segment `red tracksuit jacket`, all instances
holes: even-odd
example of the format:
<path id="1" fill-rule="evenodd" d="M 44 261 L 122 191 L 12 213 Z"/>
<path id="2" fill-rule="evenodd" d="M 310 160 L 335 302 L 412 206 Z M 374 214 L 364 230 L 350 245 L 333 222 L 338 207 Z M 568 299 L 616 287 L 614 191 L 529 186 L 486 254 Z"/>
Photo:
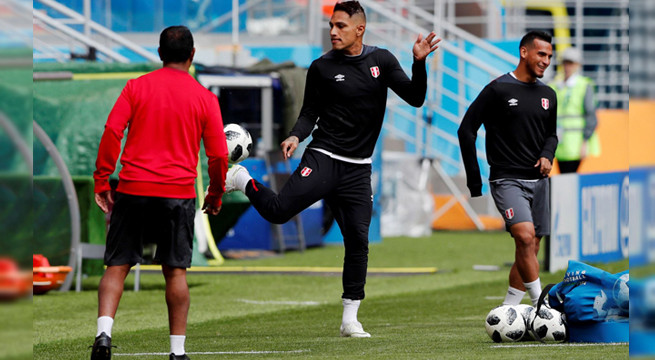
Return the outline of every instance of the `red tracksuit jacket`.
<path id="1" fill-rule="evenodd" d="M 165 67 L 133 80 L 129 80 L 109 115 L 100 144 L 94 175 L 96 193 L 110 190 L 108 179 L 115 169 L 120 152 L 124 129 L 129 128 L 121 160 L 122 169 L 119 174 L 118 192 L 135 195 L 184 199 L 197 197 L 194 182 L 197 176 L 200 144 L 202 138 L 208 160 L 210 181 L 208 202 L 213 206 L 220 206 L 228 164 L 228 154 L 222 119 L 217 97 L 201 85 L 185 71 Z"/>

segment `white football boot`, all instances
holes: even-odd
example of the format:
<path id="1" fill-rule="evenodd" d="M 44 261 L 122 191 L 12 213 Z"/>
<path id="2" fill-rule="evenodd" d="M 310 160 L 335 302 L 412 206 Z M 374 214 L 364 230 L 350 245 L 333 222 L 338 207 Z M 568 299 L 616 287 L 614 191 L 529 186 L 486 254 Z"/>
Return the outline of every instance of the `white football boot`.
<path id="1" fill-rule="evenodd" d="M 226 175 L 225 188 L 227 194 L 231 193 L 237 190 L 244 192 L 247 181 L 250 177 L 248 172 L 246 168 L 240 165 L 233 165 L 228 171 Z M 240 172 L 244 172 L 240 174 Z"/>
<path id="2" fill-rule="evenodd" d="M 371 337 L 371 335 L 363 330 L 362 324 L 358 322 L 354 322 L 346 325 L 341 324 L 340 333 L 341 337 L 366 338 Z"/>

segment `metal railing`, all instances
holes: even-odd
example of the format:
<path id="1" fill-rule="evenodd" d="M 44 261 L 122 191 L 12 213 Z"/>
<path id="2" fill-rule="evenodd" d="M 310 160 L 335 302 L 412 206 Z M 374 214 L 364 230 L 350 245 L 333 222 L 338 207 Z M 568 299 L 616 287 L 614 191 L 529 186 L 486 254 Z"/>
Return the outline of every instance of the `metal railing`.
<path id="1" fill-rule="evenodd" d="M 446 22 L 439 22 L 439 17 L 432 17 L 422 9 L 409 5 L 391 10 L 389 6 L 383 2 L 379 3 L 368 0 L 361 0 L 362 5 L 367 9 L 367 32 L 376 37 L 374 43 L 381 43 L 394 48 L 394 53 L 401 59 L 412 59 L 411 45 L 418 33 L 427 34 L 430 30 L 408 20 L 409 15 L 421 19 L 432 26 L 438 21 L 441 31 L 438 35 L 444 39 L 440 44 L 440 49 L 434 54 L 429 66 L 428 83 L 428 99 L 425 105 L 441 119 L 452 122 L 457 126 L 470 102 L 466 95 L 467 90 L 480 91 L 483 86 L 497 76 L 501 75 L 503 71 L 488 64 L 464 50 L 464 43 L 467 42 L 508 63 L 518 63 L 518 59 L 493 45 L 466 32 Z M 401 111 L 396 97 L 391 96 L 388 107 L 390 117 L 401 116 L 414 124 L 415 130 L 413 139 L 406 134 L 402 134 L 392 126 L 385 127 L 391 134 L 414 145 L 417 151 L 436 157 L 461 169 L 461 164 L 458 159 L 449 158 L 440 153 L 436 153 L 432 147 L 427 147 L 427 142 L 433 135 L 455 146 L 459 146 L 457 138 L 435 126 L 426 126 L 422 116 Z M 458 69 L 463 69 L 467 66 L 472 66 L 487 75 L 485 81 L 475 82 L 466 76 L 465 71 L 456 71 L 444 65 L 443 61 L 445 56 L 439 52 L 447 52 L 457 57 Z M 442 81 L 444 74 L 457 80 L 458 91 L 454 92 L 444 87 Z M 442 104 L 444 98 L 457 103 L 457 112 L 446 111 Z M 486 155 L 482 151 L 480 158 L 485 159 Z M 426 137 L 419 135 L 428 130 Z M 408 14 L 402 17 L 399 13 Z M 484 136 L 483 130 L 480 135 Z"/>
<path id="2" fill-rule="evenodd" d="M 598 86 L 597 96 L 600 108 L 610 108 L 627 109 L 629 94 L 629 30 L 630 24 L 628 0 L 572 0 L 542 1 L 506 0 L 506 11 L 511 14 L 512 30 L 507 36 L 519 37 L 527 31 L 533 29 L 551 31 L 555 30 L 554 42 L 556 49 L 571 45 L 575 46 L 583 51 L 583 74 L 595 80 Z M 564 30 L 565 36 L 558 36 L 558 28 Z M 556 55 L 553 67 L 559 65 L 559 59 Z M 548 8 L 557 10 L 557 14 L 549 13 Z"/>
<path id="3" fill-rule="evenodd" d="M 64 18 L 54 18 L 39 10 L 33 8 L 32 12 L 35 23 L 43 26 L 43 29 L 53 34 L 63 34 L 73 40 L 82 44 L 87 47 L 93 47 L 112 60 L 125 63 L 129 62 L 129 59 L 112 49 L 112 45 L 118 45 L 126 48 L 149 61 L 157 62 L 160 61 L 159 57 L 140 46 L 92 20 L 90 11 L 91 5 L 90 0 L 84 0 L 84 15 L 77 12 L 53 0 L 35 0 L 48 8 L 64 16 Z M 71 25 L 82 25 L 84 30 L 83 33 L 77 30 Z"/>

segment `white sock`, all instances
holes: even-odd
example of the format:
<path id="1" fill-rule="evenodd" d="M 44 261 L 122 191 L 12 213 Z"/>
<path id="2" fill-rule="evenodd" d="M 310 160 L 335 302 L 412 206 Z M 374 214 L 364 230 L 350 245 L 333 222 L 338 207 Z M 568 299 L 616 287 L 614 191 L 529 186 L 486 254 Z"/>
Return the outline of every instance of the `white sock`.
<path id="1" fill-rule="evenodd" d="M 246 186 L 247 184 L 252 178 L 247 171 L 239 171 L 236 175 L 235 183 L 235 187 L 240 191 L 245 194 L 246 190 Z"/>
<path id="2" fill-rule="evenodd" d="M 108 316 L 102 316 L 97 319 L 97 333 L 96 337 L 100 335 L 103 331 L 107 336 L 111 337 L 111 332 L 114 320 L 114 319 Z"/>
<path id="3" fill-rule="evenodd" d="M 344 309 L 343 311 L 342 324 L 345 325 L 355 322 L 357 322 L 357 315 L 358 309 L 361 303 L 361 300 L 344 299 L 342 299 Z"/>
<path id="4" fill-rule="evenodd" d="M 174 355 L 184 355 L 185 353 L 184 345 L 186 336 L 182 335 L 170 335 L 171 351 Z"/>
<path id="5" fill-rule="evenodd" d="M 542 291 L 540 280 L 540 278 L 538 278 L 534 281 L 529 283 L 523 283 L 526 288 L 528 292 L 532 302 L 533 306 L 536 306 Z"/>
<path id="6" fill-rule="evenodd" d="M 513 286 L 509 286 L 507 292 L 505 300 L 502 305 L 516 305 L 520 304 L 525 294 L 525 291 L 522 291 L 512 287 Z"/>

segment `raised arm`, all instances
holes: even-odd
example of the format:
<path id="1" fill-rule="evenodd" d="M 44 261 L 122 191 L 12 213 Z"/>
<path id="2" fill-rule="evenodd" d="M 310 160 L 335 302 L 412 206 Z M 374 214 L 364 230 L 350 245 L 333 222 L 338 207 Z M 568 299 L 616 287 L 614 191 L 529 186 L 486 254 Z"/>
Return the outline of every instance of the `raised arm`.
<path id="1" fill-rule="evenodd" d="M 488 116 L 487 110 L 493 99 L 495 93 L 493 89 L 488 86 L 483 89 L 476 99 L 470 106 L 463 119 L 458 130 L 459 143 L 467 178 L 467 186 L 469 189 L 472 197 L 477 197 L 482 195 L 482 183 L 477 156 L 476 145 L 477 133 L 483 122 L 484 116 Z"/>
<path id="2" fill-rule="evenodd" d="M 391 53 L 387 52 L 387 68 L 385 69 L 388 73 L 388 85 L 395 93 L 412 106 L 419 107 L 424 103 L 427 89 L 427 74 L 425 61 L 428 55 L 438 48 L 437 44 L 442 40 L 440 39 L 435 39 L 436 35 L 432 32 L 424 40 L 420 33 L 417 40 L 414 44 L 413 49 L 414 61 L 412 65 L 412 78 L 410 80 L 401 67 L 398 61 Z"/>

